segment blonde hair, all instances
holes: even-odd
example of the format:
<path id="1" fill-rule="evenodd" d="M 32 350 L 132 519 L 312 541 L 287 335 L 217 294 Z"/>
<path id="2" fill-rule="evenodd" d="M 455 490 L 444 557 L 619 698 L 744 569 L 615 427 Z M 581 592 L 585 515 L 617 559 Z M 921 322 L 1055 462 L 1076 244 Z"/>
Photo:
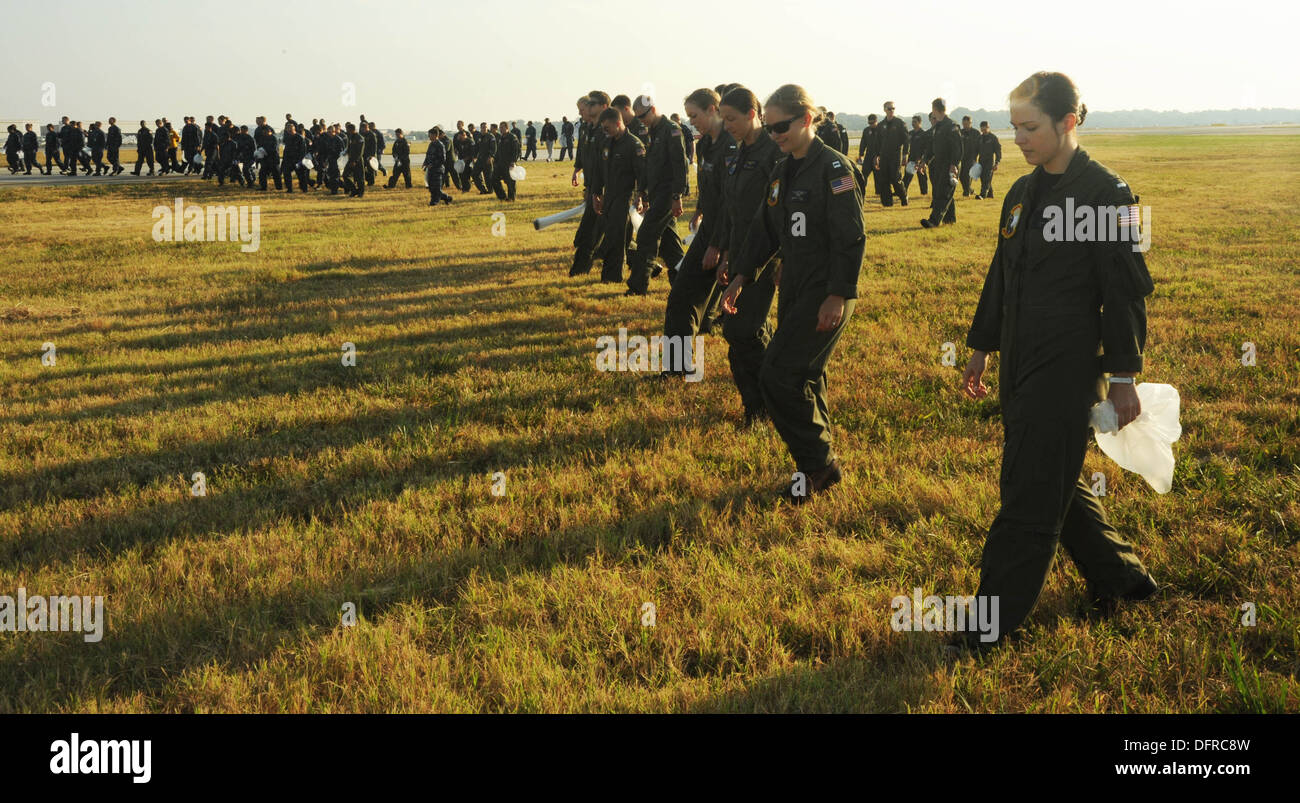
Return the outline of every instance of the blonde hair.
<path id="1" fill-rule="evenodd" d="M 792 115 L 801 116 L 805 114 L 812 114 L 811 126 L 815 127 L 824 118 L 821 112 L 805 89 L 798 85 L 792 84 L 787 84 L 780 87 L 769 96 L 765 105 L 775 106 Z"/>

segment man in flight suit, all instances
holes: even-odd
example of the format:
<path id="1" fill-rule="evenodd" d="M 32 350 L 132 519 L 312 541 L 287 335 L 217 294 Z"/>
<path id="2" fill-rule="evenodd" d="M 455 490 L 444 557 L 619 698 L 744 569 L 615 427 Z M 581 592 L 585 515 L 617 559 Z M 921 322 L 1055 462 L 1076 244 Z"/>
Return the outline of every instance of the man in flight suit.
<path id="1" fill-rule="evenodd" d="M 410 156 L 409 143 L 405 138 L 403 130 L 399 128 L 395 132 L 396 138 L 393 144 L 392 153 L 394 160 L 394 169 L 387 183 L 386 188 L 395 188 L 399 179 L 404 177 L 406 189 L 410 189 L 412 185 L 410 166 Z"/>
<path id="2" fill-rule="evenodd" d="M 923 228 L 934 228 L 944 223 L 956 223 L 955 204 L 953 199 L 956 177 L 961 164 L 963 149 L 962 138 L 956 125 L 946 114 L 946 104 L 942 98 L 936 98 L 932 103 L 932 124 L 928 169 L 932 184 L 932 203 L 930 216 L 920 222 Z"/>
<path id="3" fill-rule="evenodd" d="M 992 183 L 993 173 L 1000 164 L 1002 153 L 1000 141 L 996 135 L 992 133 L 988 121 L 981 121 L 980 126 L 979 151 L 979 162 L 981 169 L 980 180 L 981 184 L 980 191 L 976 199 L 993 198 Z"/>
<path id="4" fill-rule="evenodd" d="M 480 126 L 480 134 L 472 179 L 480 194 L 491 194 L 492 190 L 486 186 L 492 181 L 493 171 L 493 158 L 495 154 L 497 139 L 488 129 L 487 125 L 484 121 Z"/>
<path id="5" fill-rule="evenodd" d="M 34 166 L 38 174 L 41 172 L 37 160 L 37 156 L 40 145 L 39 138 L 31 123 L 27 123 L 22 138 L 24 152 L 25 174 L 30 175 Z"/>
<path id="6" fill-rule="evenodd" d="M 968 115 L 962 117 L 961 135 L 962 139 L 962 154 L 960 172 L 960 179 L 963 190 L 963 198 L 972 195 L 972 186 L 969 174 L 970 169 L 976 162 L 979 150 L 979 132 L 972 125 L 972 118 Z"/>
<path id="7" fill-rule="evenodd" d="M 577 150 L 572 152 L 574 167 L 570 183 L 576 187 L 578 172 L 583 173 L 584 212 L 574 236 L 574 257 L 569 276 L 589 274 L 595 256 L 601 252 L 606 220 L 597 214 L 593 198 L 594 188 L 602 167 L 607 135 L 597 121 L 608 107 L 609 96 L 602 91 L 594 91 L 589 95 L 578 99 L 577 106 L 585 124 L 579 127 Z M 622 282 L 622 258 L 617 261 L 617 276 L 610 269 L 602 273 L 602 281 L 614 283 Z M 607 258 L 605 265 L 611 264 Z"/>
<path id="8" fill-rule="evenodd" d="M 502 122 L 497 130 L 503 133 L 495 153 L 493 180 L 492 187 L 498 199 L 514 202 L 516 193 L 516 181 L 511 177 L 509 172 L 519 158 L 520 154 L 520 142 L 507 127 L 506 123 Z"/>
<path id="9" fill-rule="evenodd" d="M 909 159 L 912 163 L 915 170 L 915 178 L 919 182 L 920 194 L 924 196 L 927 192 L 927 178 L 926 171 L 921 169 L 924 165 L 924 160 L 928 158 L 929 142 L 929 132 L 923 128 L 920 115 L 913 115 L 912 120 L 912 129 L 909 133 Z M 905 194 L 913 178 L 913 174 L 904 170 L 903 185 Z"/>
<path id="10" fill-rule="evenodd" d="M 650 98 L 639 96 L 632 111 L 647 129 L 650 139 L 645 160 L 645 179 L 642 192 L 647 208 L 636 238 L 637 246 L 632 258 L 626 295 L 647 295 L 650 277 L 650 262 L 659 254 L 668 266 L 673 269 L 684 255 L 682 240 L 675 228 L 676 219 L 683 213 L 682 197 L 688 190 L 686 157 L 681 128 L 668 117 L 658 113 Z"/>
<path id="11" fill-rule="evenodd" d="M 607 107 L 599 114 L 598 121 L 606 136 L 601 153 L 602 164 L 599 170 L 584 169 L 584 175 L 591 177 L 589 190 L 592 206 L 603 224 L 604 234 L 597 253 L 603 260 L 602 282 L 617 282 L 621 280 L 623 264 L 627 243 L 629 205 L 635 193 L 638 199 L 644 186 L 646 151 L 644 144 L 627 130 L 617 109 Z"/>
<path id="12" fill-rule="evenodd" d="M 897 195 L 902 206 L 907 206 L 906 189 L 901 178 L 901 169 L 908 157 L 910 141 L 906 128 L 901 119 L 895 116 L 895 108 L 893 102 L 884 103 L 885 119 L 879 123 L 878 150 L 874 163 L 876 173 L 877 189 L 880 195 L 882 207 L 892 207 L 892 196 Z"/>
<path id="13" fill-rule="evenodd" d="M 858 162 L 862 167 L 863 172 L 872 177 L 873 186 L 878 194 L 879 184 L 874 166 L 879 150 L 879 141 L 880 129 L 877 115 L 871 113 L 868 117 L 868 126 L 863 130 L 860 140 Z"/>
<path id="14" fill-rule="evenodd" d="M 279 167 L 279 149 L 275 131 L 267 122 L 265 117 L 257 117 L 258 125 L 253 134 L 256 147 L 264 150 L 265 154 L 261 161 L 259 176 L 259 186 L 262 191 L 267 191 L 268 175 L 273 178 L 276 190 L 282 189 L 282 182 Z"/>

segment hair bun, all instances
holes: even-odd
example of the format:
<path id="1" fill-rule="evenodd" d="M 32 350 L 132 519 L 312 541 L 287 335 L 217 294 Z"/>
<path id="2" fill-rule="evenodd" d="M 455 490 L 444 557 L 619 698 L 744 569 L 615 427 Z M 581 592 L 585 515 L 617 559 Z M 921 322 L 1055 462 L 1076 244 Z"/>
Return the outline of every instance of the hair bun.
<path id="1" fill-rule="evenodd" d="M 1087 109 L 1086 104 L 1081 103 L 1079 112 L 1077 118 L 1076 125 L 1082 125 L 1086 117 L 1087 113 Z"/>

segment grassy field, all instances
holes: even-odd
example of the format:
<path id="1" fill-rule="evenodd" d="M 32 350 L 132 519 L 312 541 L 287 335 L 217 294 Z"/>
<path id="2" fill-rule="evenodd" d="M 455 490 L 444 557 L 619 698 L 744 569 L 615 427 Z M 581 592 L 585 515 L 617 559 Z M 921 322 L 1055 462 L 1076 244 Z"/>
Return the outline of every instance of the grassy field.
<path id="1" fill-rule="evenodd" d="M 974 593 L 981 542 L 996 510 L 1001 428 L 996 398 L 968 403 L 955 390 L 960 368 L 940 364 L 942 343 L 963 341 L 995 242 L 999 203 L 959 198 L 957 226 L 921 231 L 925 202 L 886 210 L 869 198 L 860 303 L 831 366 L 831 406 L 847 482 L 797 510 L 774 501 L 794 467 L 773 429 L 738 430 L 739 407 L 720 338 L 706 340 L 704 382 L 665 385 L 593 368 L 599 335 L 661 332 L 666 283 L 659 278 L 646 299 L 567 273 L 574 222 L 535 233 L 529 220 L 578 203 L 565 165 L 530 164 L 516 205 L 471 193 L 431 210 L 424 190 L 371 190 L 364 199 L 243 192 L 202 183 L 0 190 L 0 417 L 0 594 L 105 594 L 109 629 L 97 645 L 74 633 L 0 633 L 0 711 L 1219 711 L 1300 711 L 1300 285 L 1299 136 L 1085 135 L 1084 148 L 1127 178 L 1154 213 L 1147 380 L 1176 385 L 1184 402 L 1173 492 L 1162 497 L 1091 448 L 1085 470 L 1106 472 L 1108 513 L 1168 592 L 1099 624 L 1078 618 L 1084 584 L 1062 554 L 1022 641 L 980 662 L 945 663 L 939 634 L 893 632 L 890 601 L 895 595 Z M 261 249 L 244 254 L 234 242 L 154 243 L 152 207 L 172 204 L 181 186 L 187 203 L 260 204 Z M 1009 144 L 997 194 L 1027 168 Z M 1257 366 L 1239 363 L 1243 341 L 1256 343 Z M 1259 623 L 1243 627 L 1241 603 L 1255 602 Z M 205 473 L 207 496 L 191 496 L 192 473 Z M 356 367 L 340 364 L 343 342 L 356 344 Z M 655 627 L 640 624 L 643 602 L 657 606 Z M 41 365 L 44 342 L 56 344 L 56 365 Z M 494 472 L 506 474 L 505 496 L 492 495 Z M 340 624 L 347 603 L 356 604 L 358 624 Z M 506 213 L 504 237 L 491 233 L 496 211 Z"/>

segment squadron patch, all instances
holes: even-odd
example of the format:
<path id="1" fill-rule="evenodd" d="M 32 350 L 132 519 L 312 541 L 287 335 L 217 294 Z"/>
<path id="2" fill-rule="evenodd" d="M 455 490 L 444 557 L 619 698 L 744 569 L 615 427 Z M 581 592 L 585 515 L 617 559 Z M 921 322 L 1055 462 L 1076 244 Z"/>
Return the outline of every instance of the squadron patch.
<path id="1" fill-rule="evenodd" d="M 608 146 L 603 149 L 603 158 L 608 159 L 610 155 L 610 149 Z"/>
<path id="2" fill-rule="evenodd" d="M 1022 204 L 1017 203 L 1010 211 L 1004 226 L 1001 230 L 1001 233 L 1004 238 L 1010 238 L 1014 235 L 1020 219 L 1022 210 Z"/>
<path id="3" fill-rule="evenodd" d="M 768 206 L 775 206 L 778 202 L 780 194 L 780 179 L 778 178 L 770 183 L 767 201 Z"/>

